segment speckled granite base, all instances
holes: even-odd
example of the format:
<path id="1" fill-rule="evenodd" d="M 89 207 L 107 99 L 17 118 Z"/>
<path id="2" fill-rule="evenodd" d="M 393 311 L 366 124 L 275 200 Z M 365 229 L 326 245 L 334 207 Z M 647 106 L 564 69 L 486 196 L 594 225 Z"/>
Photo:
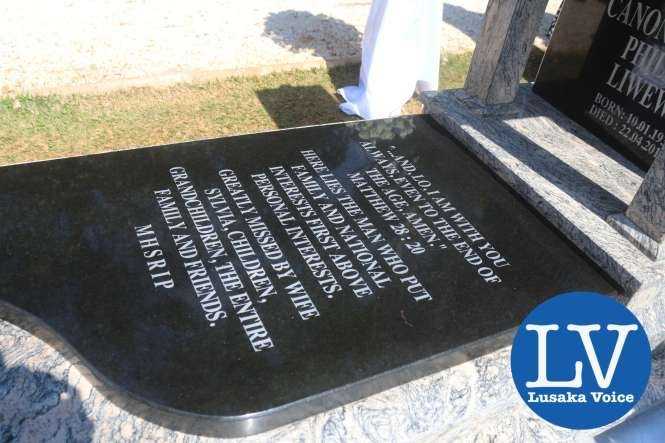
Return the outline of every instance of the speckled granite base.
<path id="1" fill-rule="evenodd" d="M 625 213 L 611 215 L 608 219 L 609 223 L 630 240 L 647 255 L 655 261 L 665 261 L 665 150 L 661 148 L 630 205 Z"/>
<path id="2" fill-rule="evenodd" d="M 433 442 L 452 441 L 570 441 L 600 433 L 602 429 L 585 432 L 574 432 L 549 425 L 535 416 L 522 402 L 513 386 L 509 368 L 509 349 L 504 349 L 489 355 L 325 413 L 243 440 L 254 442 L 278 442 L 411 441 Z M 35 337 L 8 323 L 0 321 L 0 441 L 32 442 L 37 441 L 148 441 L 201 442 L 215 440 L 175 432 L 145 421 L 122 410 L 107 400 L 81 376 L 79 372 L 58 353 Z M 638 412 L 665 398 L 665 349 L 659 349 L 654 354 L 652 377 L 646 392 L 636 408 Z"/>
<path id="3" fill-rule="evenodd" d="M 516 118 L 523 114 L 523 109 L 518 101 L 501 104 L 483 104 L 478 98 L 471 95 L 464 89 L 455 90 L 455 97 L 461 102 L 474 114 L 483 118 L 489 116 L 502 116 L 502 118 Z"/>
<path id="4" fill-rule="evenodd" d="M 608 223 L 627 238 L 635 245 L 646 255 L 654 261 L 660 261 L 665 260 L 665 244 L 657 242 L 650 237 L 645 233 L 631 220 L 623 213 L 610 215 L 607 219 Z"/>
<path id="5" fill-rule="evenodd" d="M 626 212 L 627 217 L 631 219 L 643 232 L 656 242 L 661 243 L 665 242 L 665 149 L 661 149 L 657 154 L 650 168 L 645 176 L 644 180 L 631 204 Z"/>
<path id="6" fill-rule="evenodd" d="M 479 158 L 503 179 L 624 288 L 631 297 L 628 304 L 644 325 L 653 345 L 661 343 L 665 338 L 665 262 L 654 262 L 618 230 L 607 222 L 610 215 L 624 213 L 640 187 L 644 173 L 585 129 L 569 119 L 531 91 L 530 85 L 523 85 L 520 89 L 516 102 L 522 109 L 517 118 L 500 114 L 481 117 L 458 98 L 458 91 L 448 91 L 438 94 L 425 94 L 423 98 L 427 109 L 441 124 L 458 138 Z"/>
<path id="7" fill-rule="evenodd" d="M 476 360 L 345 406 L 246 440 L 255 442 L 294 441 L 340 442 L 345 441 L 514 441 L 514 437 L 522 441 L 550 438 L 572 440 L 582 435 L 594 435 L 600 431 L 578 433 L 550 426 L 538 419 L 522 403 L 513 387 L 508 366 L 509 350 L 505 349 Z M 179 442 L 214 441 L 168 430 L 131 415 L 109 402 L 84 379 L 61 355 L 38 339 L 10 324 L 0 321 L 0 346 L 2 358 L 0 365 L 0 441 L 175 441 Z M 646 408 L 665 396 L 665 352 L 660 351 L 654 357 L 654 369 L 648 390 L 636 409 Z"/>
<path id="8" fill-rule="evenodd" d="M 454 91 L 423 95 L 426 108 L 434 117 L 539 211 L 630 293 L 634 293 L 642 286 L 665 281 L 665 266 L 655 263 L 646 256 L 629 240 L 606 222 L 608 215 L 624 212 L 635 195 L 642 181 L 644 173 L 583 128 L 564 116 L 538 96 L 532 93 L 528 84 L 520 88 L 517 100 L 524 110 L 517 118 L 503 115 L 480 117 L 461 102 Z"/>

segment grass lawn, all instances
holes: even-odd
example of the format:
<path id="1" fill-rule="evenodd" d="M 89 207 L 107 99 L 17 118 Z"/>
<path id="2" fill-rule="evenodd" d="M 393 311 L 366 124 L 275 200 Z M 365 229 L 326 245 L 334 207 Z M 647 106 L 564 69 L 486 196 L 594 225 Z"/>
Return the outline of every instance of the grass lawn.
<path id="1" fill-rule="evenodd" d="M 105 151 L 122 148 L 172 143 L 181 141 L 299 126 L 354 120 L 339 111 L 335 90 L 339 87 L 357 82 L 358 65 L 278 73 L 257 77 L 232 78 L 200 84 L 182 84 L 166 88 L 138 88 L 98 95 L 86 95 L 34 97 L 24 96 L 0 99 L 0 164 L 6 164 Z M 456 88 L 462 86 L 471 57 L 469 53 L 449 56 L 442 61 L 440 88 Z M 404 108 L 404 114 L 421 113 L 421 105 L 412 99 Z"/>

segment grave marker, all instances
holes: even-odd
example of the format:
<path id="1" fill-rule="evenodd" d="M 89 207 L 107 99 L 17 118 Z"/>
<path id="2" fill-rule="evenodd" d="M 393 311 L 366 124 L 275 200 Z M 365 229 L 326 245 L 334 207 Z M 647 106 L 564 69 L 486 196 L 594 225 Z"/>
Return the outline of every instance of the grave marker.
<path id="1" fill-rule="evenodd" d="M 130 411 L 167 426 L 201 434 L 236 436 L 257 433 L 360 398 L 508 345 L 512 330 L 537 304 L 558 293 L 576 290 L 614 293 L 614 284 L 429 117 L 405 117 L 398 119 L 305 128 L 18 165 L 0 168 L 0 314 L 63 349 L 73 351 L 106 395 Z"/>

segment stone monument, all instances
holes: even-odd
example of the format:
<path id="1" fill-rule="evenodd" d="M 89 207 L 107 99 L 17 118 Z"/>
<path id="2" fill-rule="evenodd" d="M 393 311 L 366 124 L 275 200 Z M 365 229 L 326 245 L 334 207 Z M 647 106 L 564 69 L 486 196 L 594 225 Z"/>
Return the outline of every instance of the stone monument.
<path id="1" fill-rule="evenodd" d="M 548 69 L 559 48 L 583 43 L 565 41 L 566 20 L 580 19 L 574 8 L 587 8 L 589 26 L 578 30 L 590 45 L 580 57 L 612 57 L 596 38 L 620 2 L 567 2 L 535 88 L 519 83 L 546 0 L 491 0 L 465 89 L 423 96 L 430 116 L 303 128 L 5 167 L 0 169 L 0 316 L 34 333 L 34 337 L 2 322 L 2 349 L 12 349 L 5 377 L 12 408 L 0 411 L 7 422 L 2 432 L 14 438 L 40 434 L 82 439 L 146 438 L 184 439 L 182 432 L 230 438 L 264 432 L 262 439 L 314 440 L 508 438 L 528 432 L 543 438 L 573 438 L 578 435 L 530 419 L 514 391 L 508 366 L 511 333 L 533 306 L 558 293 L 577 289 L 609 293 L 630 306 L 645 326 L 654 347 L 654 366 L 663 368 L 665 297 L 663 286 L 663 150 L 649 158 L 635 151 L 635 143 L 616 143 L 617 134 L 585 114 L 557 103 L 546 85 L 596 81 L 583 69 L 571 69 L 559 83 Z M 657 371 L 636 413 L 665 398 L 665 371 Z M 660 129 L 640 113 L 635 128 Z"/>
<path id="2" fill-rule="evenodd" d="M 665 218 L 665 150 L 661 149 L 663 140 L 661 59 L 662 51 L 662 1 L 566 1 L 534 85 L 520 84 L 530 44 L 520 45 L 511 42 L 532 42 L 535 36 L 533 18 L 542 14 L 545 1 L 515 1 L 490 1 L 487 17 L 464 90 L 425 95 L 424 100 L 428 112 L 486 164 L 525 198 L 622 286 L 628 304 L 648 329 L 654 349 L 654 365 L 662 365 L 662 348 L 665 335 L 665 263 L 663 259 L 663 237 Z M 665 382 L 654 374 L 651 398 L 642 401 L 646 405 L 665 400 Z"/>
<path id="3" fill-rule="evenodd" d="M 404 117 L 399 119 L 297 129 L 0 168 L 2 259 L 0 297 L 3 317 L 27 328 L 65 353 L 80 358 L 81 368 L 108 398 L 131 412 L 168 427 L 196 434 L 235 437 L 264 431 L 327 410 L 502 348 L 510 341 L 510 332 L 533 307 L 555 294 L 579 289 L 617 294 L 616 287 L 429 117 Z"/>
<path id="4" fill-rule="evenodd" d="M 662 12 L 663 1 L 604 1 L 597 0 L 567 4 L 562 10 L 558 25 L 559 30 L 553 36 L 534 87 L 534 91 L 620 152 L 640 167 L 649 170 L 639 191 L 625 213 L 610 216 L 609 222 L 638 246 L 649 257 L 658 261 L 665 258 L 662 245 L 665 222 L 663 187 L 663 157 L 657 155 L 665 144 L 663 121 L 665 113 L 665 17 Z"/>
<path id="5" fill-rule="evenodd" d="M 519 84 L 530 45 L 513 45 L 509 42 L 533 41 L 535 29 L 530 23 L 542 13 L 545 1 L 526 1 L 490 2 L 487 19 L 476 53 L 492 54 L 482 58 L 474 56 L 465 90 L 426 95 L 425 102 L 432 115 L 523 195 L 622 284 L 630 294 L 662 278 L 663 195 L 662 191 L 663 161 L 660 154 L 662 118 L 652 114 L 658 110 L 658 82 L 643 68 L 649 60 L 658 66 L 659 45 L 650 37 L 640 36 L 631 24 L 637 13 L 656 19 L 659 12 L 653 5 L 661 2 L 646 2 L 626 20 L 631 23 L 617 22 L 617 10 L 628 14 L 629 5 L 641 2 L 568 1 L 565 5 L 533 88 Z M 619 64 L 628 79 L 643 82 L 633 97 L 612 89 L 612 73 Z M 642 137 L 621 137 L 621 126 L 630 126 L 632 132 L 641 131 Z M 654 56 L 645 61 L 635 55 L 636 51 Z M 484 59 L 502 60 L 504 64 L 485 64 Z M 655 109 L 643 104 L 653 98 Z M 491 17 L 505 17 L 490 23 Z M 606 120 L 613 111 L 614 120 Z"/>
<path id="6" fill-rule="evenodd" d="M 665 114 L 665 53 L 662 48 L 665 40 L 665 18 L 662 13 L 663 2 L 658 0 L 632 1 L 613 0 L 609 1 L 594 0 L 582 2 L 570 2 L 562 9 L 558 24 L 559 31 L 554 33 L 533 90 L 645 170 L 652 164 L 657 153 L 665 142 L 665 134 L 661 131 Z"/>

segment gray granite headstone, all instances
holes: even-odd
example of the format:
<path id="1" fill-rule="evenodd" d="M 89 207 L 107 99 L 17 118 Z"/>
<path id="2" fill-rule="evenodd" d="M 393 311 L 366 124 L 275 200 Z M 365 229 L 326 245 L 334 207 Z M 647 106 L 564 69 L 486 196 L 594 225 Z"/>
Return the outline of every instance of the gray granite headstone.
<path id="1" fill-rule="evenodd" d="M 475 50 L 465 85 L 466 93 L 475 98 L 481 106 L 490 106 L 480 114 L 501 112 L 503 108 L 499 106 L 511 103 L 515 98 L 533 41 L 547 5 L 547 0 L 490 0 L 486 11 L 482 33 Z"/>
<path id="2" fill-rule="evenodd" d="M 665 150 L 661 150 L 657 156 L 625 214 L 614 214 L 608 218 L 608 222 L 627 237 L 647 255 L 654 261 L 665 261 L 665 249 L 664 245 L 665 237 Z"/>

